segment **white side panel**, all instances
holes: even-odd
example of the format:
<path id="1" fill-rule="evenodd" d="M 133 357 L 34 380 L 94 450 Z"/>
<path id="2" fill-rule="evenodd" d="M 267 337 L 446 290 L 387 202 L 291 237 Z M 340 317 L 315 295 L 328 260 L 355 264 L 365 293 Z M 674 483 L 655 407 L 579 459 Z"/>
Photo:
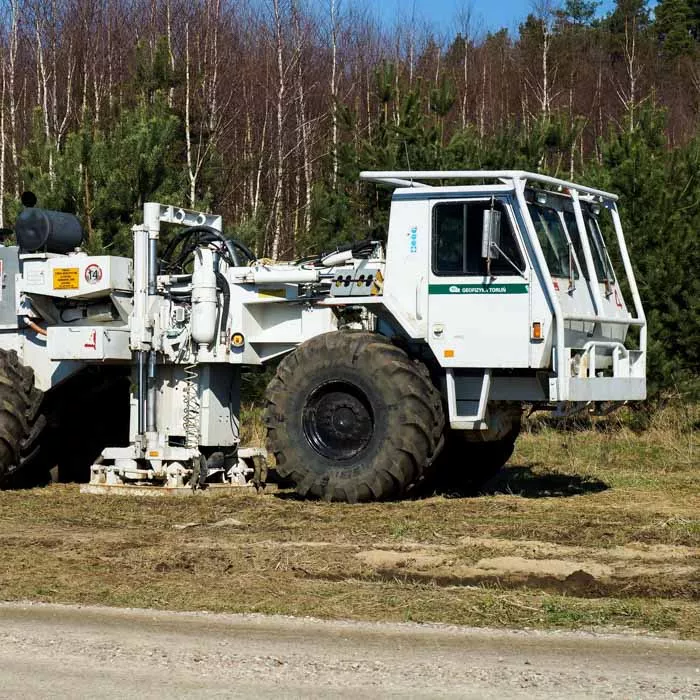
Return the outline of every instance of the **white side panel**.
<path id="1" fill-rule="evenodd" d="M 503 368 L 529 366 L 530 327 L 529 322 L 529 284 L 519 277 L 500 276 L 492 281 L 474 277 L 448 278 L 443 277 L 431 279 L 429 301 L 430 336 L 429 343 L 442 367 L 480 367 Z"/>
<path id="2" fill-rule="evenodd" d="M 245 338 L 245 347 L 240 349 L 232 348 L 231 362 L 257 364 L 273 356 L 283 353 L 310 338 L 337 329 L 336 319 L 331 308 L 279 300 L 259 300 L 255 297 L 250 297 L 256 301 L 245 303 L 242 309 L 242 315 L 236 325 L 232 327 L 232 332 L 242 332 Z M 279 346 L 279 352 L 274 351 L 274 346 Z"/>
<path id="3" fill-rule="evenodd" d="M 13 334 L 9 336 L 2 334 L 0 338 L 13 337 L 18 342 L 11 347 L 16 349 L 22 363 L 34 370 L 35 386 L 42 391 L 47 391 L 84 367 L 85 363 L 79 360 L 55 360 L 50 358 L 47 348 L 47 341 L 45 336 L 38 336 L 31 331 L 26 335 Z"/>
<path id="4" fill-rule="evenodd" d="M 50 326 L 47 330 L 47 348 L 48 356 L 53 360 L 90 360 L 94 361 L 115 360 L 128 361 L 132 359 L 132 354 L 129 344 L 129 330 L 108 329 L 102 326 Z"/>
<path id="5" fill-rule="evenodd" d="M 644 400 L 646 396 L 646 378 L 595 377 L 582 379 L 572 377 L 569 381 L 569 401 L 613 401 Z"/>
<path id="6" fill-rule="evenodd" d="M 239 429 L 238 418 L 240 403 L 240 368 L 220 364 L 216 365 L 208 364 L 199 366 L 200 406 L 200 444 L 206 446 L 231 447 L 239 442 Z"/>
<path id="7" fill-rule="evenodd" d="M 428 314 L 427 293 L 429 280 L 426 262 L 430 259 L 431 239 L 431 217 L 429 201 L 423 200 L 400 200 L 392 202 L 387 249 L 383 301 L 388 310 L 392 313 L 408 335 L 413 338 L 426 338 Z"/>
<path id="8" fill-rule="evenodd" d="M 23 257 L 21 261 L 22 278 L 18 280 L 18 289 L 26 293 L 63 298 L 78 298 L 87 299 L 107 296 L 113 291 L 132 291 L 133 264 L 131 259 L 111 256 L 89 256 L 82 254 L 65 256 L 51 257 L 47 259 L 41 254 L 34 257 Z"/>
<path id="9" fill-rule="evenodd" d="M 156 394 L 157 399 L 156 412 L 156 423 L 158 432 L 167 436 L 185 436 L 185 398 L 186 386 L 184 369 L 180 366 L 166 365 L 157 365 Z M 137 420 L 134 403 L 132 403 L 132 411 L 131 426 L 135 437 Z"/>

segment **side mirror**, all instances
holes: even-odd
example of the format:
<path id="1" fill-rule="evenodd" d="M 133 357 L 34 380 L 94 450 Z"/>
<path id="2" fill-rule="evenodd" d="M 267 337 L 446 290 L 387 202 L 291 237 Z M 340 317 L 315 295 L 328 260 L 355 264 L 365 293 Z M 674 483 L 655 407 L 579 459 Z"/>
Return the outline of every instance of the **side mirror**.
<path id="1" fill-rule="evenodd" d="M 482 251 L 481 256 L 483 259 L 490 260 L 500 257 L 499 249 L 500 245 L 501 219 L 501 212 L 494 209 L 488 209 L 483 212 L 482 235 Z"/>

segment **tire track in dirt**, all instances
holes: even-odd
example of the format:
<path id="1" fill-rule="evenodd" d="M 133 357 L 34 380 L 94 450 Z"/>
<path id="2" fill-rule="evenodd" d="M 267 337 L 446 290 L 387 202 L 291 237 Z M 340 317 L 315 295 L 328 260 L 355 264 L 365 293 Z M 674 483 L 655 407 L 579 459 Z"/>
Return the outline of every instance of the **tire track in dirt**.
<path id="1" fill-rule="evenodd" d="M 634 542 L 608 547 L 579 546 L 536 540 L 465 536 L 458 538 L 452 545 L 404 541 L 377 541 L 372 538 L 359 538 L 354 542 L 343 541 L 254 539 L 243 521 L 228 518 L 208 523 L 194 522 L 171 526 L 173 531 L 166 545 L 137 529 L 93 531 L 79 526 L 56 528 L 49 534 L 44 528 L 28 526 L 23 532 L 2 534 L 3 547 L 51 550 L 66 558 L 91 555 L 98 561 L 116 565 L 138 559 L 140 565 L 159 573 L 184 568 L 191 572 L 219 567 L 225 576 L 235 576 L 244 565 L 272 571 L 287 570 L 296 577 L 329 581 L 397 581 L 449 587 L 482 586 L 510 589 L 526 588 L 587 598 L 614 597 L 652 597 L 700 600 L 700 548 L 678 545 Z"/>
<path id="2" fill-rule="evenodd" d="M 539 541 L 465 537 L 455 546 L 404 548 L 374 548 L 358 552 L 355 556 L 380 578 L 395 578 L 424 583 L 430 581 L 438 585 L 495 585 L 508 588 L 531 587 L 583 597 L 622 596 L 649 596 L 654 595 L 700 599 L 700 548 L 672 545 L 648 545 L 636 543 L 608 548 L 577 547 Z M 470 553 L 475 550 L 483 554 L 475 562 Z"/>

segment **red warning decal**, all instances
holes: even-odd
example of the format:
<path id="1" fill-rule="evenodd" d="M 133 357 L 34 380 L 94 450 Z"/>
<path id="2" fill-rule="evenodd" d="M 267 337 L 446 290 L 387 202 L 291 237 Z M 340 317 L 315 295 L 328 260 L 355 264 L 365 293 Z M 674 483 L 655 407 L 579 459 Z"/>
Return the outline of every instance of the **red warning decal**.
<path id="1" fill-rule="evenodd" d="M 87 266 L 85 270 L 84 277 L 88 284 L 96 284 L 101 281 L 103 276 L 103 272 L 101 268 L 98 264 L 93 263 Z"/>
<path id="2" fill-rule="evenodd" d="M 93 329 L 90 334 L 89 341 L 84 344 L 84 348 L 96 350 L 97 344 L 97 334 L 96 329 Z"/>

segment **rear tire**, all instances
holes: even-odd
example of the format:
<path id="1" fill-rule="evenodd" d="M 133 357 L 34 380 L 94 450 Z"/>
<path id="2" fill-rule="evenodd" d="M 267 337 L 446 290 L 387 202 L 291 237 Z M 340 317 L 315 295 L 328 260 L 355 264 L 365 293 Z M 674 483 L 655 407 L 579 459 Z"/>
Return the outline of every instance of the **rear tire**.
<path id="1" fill-rule="evenodd" d="M 40 440 L 47 422 L 45 416 L 40 413 L 43 397 L 43 393 L 34 386 L 34 374 L 31 369 L 22 365 L 15 351 L 0 350 L 0 486 L 7 486 L 9 478 L 24 470 L 38 460 L 40 452 Z"/>
<path id="2" fill-rule="evenodd" d="M 130 380 L 121 366 L 109 367 L 88 367 L 68 379 L 63 386 L 53 389 L 46 406 L 46 411 L 51 427 L 50 435 L 47 439 L 51 446 L 52 460 L 58 468 L 59 481 L 84 483 L 89 480 L 91 468 L 105 447 L 125 446 L 129 444 L 129 396 Z"/>
<path id="3" fill-rule="evenodd" d="M 278 475 L 293 484 L 300 495 L 350 503 L 394 498 L 403 495 L 419 481 L 441 447 L 441 438 L 444 422 L 441 399 L 424 367 L 380 335 L 356 331 L 340 331 L 317 336 L 304 343 L 282 361 L 266 392 L 267 406 L 265 417 L 269 449 L 276 457 Z"/>
<path id="4" fill-rule="evenodd" d="M 446 432 L 445 446 L 436 469 L 439 489 L 466 494 L 478 492 L 481 487 L 497 475 L 513 454 L 515 443 L 520 431 L 520 421 L 519 418 L 505 436 L 498 440 L 486 441 L 472 440 L 466 431 L 450 430 Z"/>

